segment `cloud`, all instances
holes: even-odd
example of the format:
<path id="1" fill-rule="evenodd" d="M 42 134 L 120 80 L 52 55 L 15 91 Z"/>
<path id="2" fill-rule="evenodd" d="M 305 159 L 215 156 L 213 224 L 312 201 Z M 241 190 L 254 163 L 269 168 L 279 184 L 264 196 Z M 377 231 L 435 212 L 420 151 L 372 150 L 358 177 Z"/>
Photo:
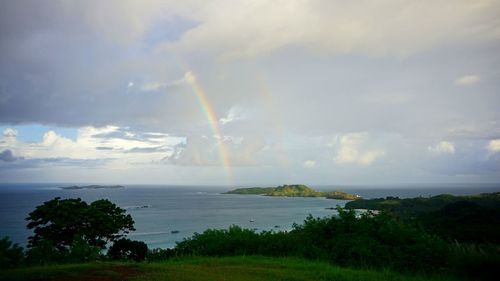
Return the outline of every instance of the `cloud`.
<path id="1" fill-rule="evenodd" d="M 54 130 L 50 130 L 44 133 L 40 142 L 32 142 L 28 143 L 21 141 L 0 143 L 0 149 L 4 149 L 2 153 L 2 161 L 12 161 L 16 160 L 11 150 L 13 149 L 24 157 L 23 162 L 18 167 L 41 165 L 57 162 L 57 166 L 62 166 L 66 164 L 71 166 L 92 164 L 105 165 L 109 168 L 125 167 L 129 165 L 147 164 L 153 161 L 159 161 L 173 152 L 174 148 L 179 142 L 183 142 L 185 138 L 172 136 L 157 132 L 147 132 L 133 131 L 128 128 L 113 126 L 103 127 L 82 127 L 78 129 L 78 133 L 75 140 L 63 137 Z"/>
<path id="2" fill-rule="evenodd" d="M 1 152 L 0 153 L 0 160 L 6 162 L 13 162 L 17 160 L 18 158 L 14 156 L 13 152 L 11 150 L 7 149 L 6 149 Z"/>
<path id="3" fill-rule="evenodd" d="M 205 184 L 204 174 L 216 179 L 221 168 L 219 147 L 224 145 L 226 156 L 244 180 L 265 178 L 269 181 L 304 175 L 318 182 L 362 180 L 369 183 L 414 173 L 429 158 L 446 166 L 453 160 L 473 163 L 460 170 L 478 171 L 479 161 L 469 161 L 474 153 L 456 158 L 467 145 L 478 147 L 478 158 L 489 158 L 486 140 L 496 140 L 500 137 L 499 81 L 485 76 L 498 72 L 500 33 L 498 18 L 500 2 L 492 0 L 443 0 L 423 3 L 409 0 L 395 1 L 314 1 L 216 0 L 209 4 L 192 1 L 34 1 L 2 1 L 0 16 L 0 125 L 18 131 L 0 135 L 0 151 L 11 150 L 15 156 L 21 156 L 36 165 L 44 163 L 33 159 L 111 159 L 103 164 L 102 174 L 109 173 L 108 179 L 119 175 L 145 177 L 155 174 L 158 182 L 182 177 Z M 220 124 L 222 139 L 213 138 L 212 129 L 192 87 L 202 90 Z M 433 157 L 433 153 L 424 153 L 431 140 L 444 140 L 461 147 L 450 157 Z M 53 129 L 50 133 L 27 137 L 20 124 L 38 124 Z M 455 78 L 457 87 L 479 81 L 473 95 L 456 95 Z M 69 138 L 57 128 L 78 129 L 78 136 Z M 303 169 L 306 161 L 316 161 L 315 169 Z M 371 132 L 360 136 L 341 132 Z M 331 147 L 326 147 L 333 135 L 336 139 Z M 432 150 L 439 151 L 438 143 L 431 143 Z"/>
<path id="4" fill-rule="evenodd" d="M 471 37 L 482 41 L 486 38 L 498 38 L 498 30 L 496 26 L 496 14 L 492 11 L 498 8 L 498 4 L 493 1 L 483 1 L 471 3 L 470 1 L 446 1 L 434 4 L 415 3 L 411 1 L 389 1 L 382 3 L 378 1 L 353 2 L 331 1 L 219 1 L 219 5 L 198 7 L 195 15 L 202 24 L 187 31 L 179 41 L 177 48 L 191 50 L 201 47 L 222 53 L 226 56 L 255 56 L 269 53 L 290 46 L 302 47 L 312 50 L 337 54 L 358 53 L 373 55 L 404 55 L 411 54 L 450 42 L 467 42 Z M 454 5 L 453 13 L 447 9 L 448 5 Z M 214 7 L 226 7 L 221 9 Z"/>
<path id="5" fill-rule="evenodd" d="M 442 141 L 432 146 L 429 146 L 428 149 L 430 151 L 437 154 L 454 154 L 455 152 L 455 145 L 451 142 L 446 141 Z"/>
<path id="6" fill-rule="evenodd" d="M 165 163 L 184 166 L 222 166 L 223 162 L 222 157 L 225 157 L 227 163 L 231 166 L 250 166 L 263 165 L 271 163 L 275 163 L 275 159 L 268 159 L 274 157 L 267 157 L 266 152 L 266 145 L 260 138 L 241 138 L 225 137 L 222 141 L 215 137 L 199 136 L 190 136 L 185 143 L 178 144 L 171 156 L 165 157 L 162 161 Z"/>
<path id="7" fill-rule="evenodd" d="M 190 72 L 186 72 L 182 78 L 175 80 L 167 82 L 159 82 L 157 81 L 153 82 L 149 82 L 142 85 L 141 90 L 144 91 L 155 91 L 163 89 L 170 87 L 180 86 L 184 85 L 188 83 L 192 83 L 194 78 L 193 74 Z"/>
<path id="8" fill-rule="evenodd" d="M 316 167 L 316 161 L 311 160 L 307 160 L 303 162 L 303 166 L 306 168 L 312 168 Z"/>
<path id="9" fill-rule="evenodd" d="M 341 164 L 356 164 L 364 166 L 370 165 L 376 160 L 385 154 L 384 150 L 378 149 L 369 149 L 365 148 L 365 147 L 369 141 L 369 137 L 368 133 L 351 133 L 340 136 L 338 143 L 337 153 L 334 159 L 336 163 Z"/>
<path id="10" fill-rule="evenodd" d="M 495 140 L 490 140 L 488 144 L 487 148 L 490 152 L 495 153 L 500 152 L 500 139 L 493 139 Z"/>
<path id="11" fill-rule="evenodd" d="M 242 107 L 235 105 L 237 106 L 232 106 L 228 111 L 225 117 L 219 119 L 222 125 L 239 120 L 241 120 L 245 118 L 245 112 Z"/>
<path id="12" fill-rule="evenodd" d="M 16 138 L 18 133 L 15 129 L 10 128 L 6 128 L 3 132 L 3 136 L 9 138 Z"/>
<path id="13" fill-rule="evenodd" d="M 481 80 L 480 76 L 476 75 L 465 75 L 455 80 L 454 84 L 460 86 L 467 86 L 472 85 L 477 83 Z"/>

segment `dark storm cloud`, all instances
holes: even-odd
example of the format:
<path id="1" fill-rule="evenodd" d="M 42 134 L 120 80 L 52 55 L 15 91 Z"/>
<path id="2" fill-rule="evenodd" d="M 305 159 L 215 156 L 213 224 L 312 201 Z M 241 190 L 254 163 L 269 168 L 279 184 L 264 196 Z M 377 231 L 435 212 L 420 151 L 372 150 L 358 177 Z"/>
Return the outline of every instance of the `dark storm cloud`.
<path id="1" fill-rule="evenodd" d="M 13 162 L 17 160 L 18 158 L 19 157 L 15 157 L 12 151 L 8 149 L 6 149 L 1 152 L 0 153 L 0 160 L 6 162 Z"/>

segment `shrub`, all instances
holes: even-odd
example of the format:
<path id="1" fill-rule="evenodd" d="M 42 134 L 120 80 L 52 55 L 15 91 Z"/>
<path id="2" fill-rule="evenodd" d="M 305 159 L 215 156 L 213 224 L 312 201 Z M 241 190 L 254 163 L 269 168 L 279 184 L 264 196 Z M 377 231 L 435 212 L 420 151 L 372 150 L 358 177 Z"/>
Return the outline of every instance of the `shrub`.
<path id="1" fill-rule="evenodd" d="M 226 230 L 218 230 L 210 229 L 178 243 L 176 248 L 181 254 L 214 256 L 233 255 L 248 255 L 255 254 L 273 256 L 297 256 L 325 260 L 338 264 L 350 266 L 386 267 L 406 271 L 433 271 L 442 269 L 446 266 L 449 249 L 448 245 L 438 237 L 427 234 L 423 229 L 399 221 L 389 213 L 383 212 L 377 215 L 367 213 L 357 217 L 354 210 L 346 210 L 338 208 L 339 215 L 326 218 L 314 218 L 310 215 L 302 225 L 297 225 L 289 232 L 266 232 L 256 233 L 255 231 L 233 226 Z"/>
<path id="2" fill-rule="evenodd" d="M 178 251 L 174 249 L 165 248 L 167 249 L 165 249 L 157 248 L 148 251 L 146 258 L 149 261 L 160 261 L 168 259 L 178 255 Z"/>
<path id="3" fill-rule="evenodd" d="M 114 242 L 114 243 L 110 248 L 108 252 L 108 256 L 109 256 L 113 259 L 122 259 L 133 260 L 137 262 L 142 261 L 146 258 L 148 251 L 147 245 L 141 241 L 136 241 L 123 238 Z"/>
<path id="4" fill-rule="evenodd" d="M 8 268 L 12 268 L 16 267 L 20 265 L 24 262 L 24 252 L 22 247 L 18 246 L 18 244 L 13 244 L 9 237 L 5 237 L 0 240 L 0 268 L 3 269 Z"/>

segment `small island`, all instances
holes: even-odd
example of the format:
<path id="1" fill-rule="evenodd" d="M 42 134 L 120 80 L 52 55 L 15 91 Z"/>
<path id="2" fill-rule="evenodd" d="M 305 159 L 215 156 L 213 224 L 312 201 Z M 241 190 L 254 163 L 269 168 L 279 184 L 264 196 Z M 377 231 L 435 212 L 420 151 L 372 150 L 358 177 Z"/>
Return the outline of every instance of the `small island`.
<path id="1" fill-rule="evenodd" d="M 223 193 L 224 194 L 256 195 L 272 196 L 295 197 L 325 197 L 329 199 L 346 200 L 356 200 L 361 199 L 361 197 L 341 191 L 333 191 L 325 192 L 317 191 L 305 185 L 300 185 L 286 185 L 275 187 L 262 187 L 240 188 L 236 189 Z"/>
<path id="2" fill-rule="evenodd" d="M 75 186 L 59 187 L 60 189 L 69 190 L 73 190 L 90 189 L 116 189 L 125 188 L 124 186 L 120 185 L 91 185 L 81 186 L 73 185 Z"/>

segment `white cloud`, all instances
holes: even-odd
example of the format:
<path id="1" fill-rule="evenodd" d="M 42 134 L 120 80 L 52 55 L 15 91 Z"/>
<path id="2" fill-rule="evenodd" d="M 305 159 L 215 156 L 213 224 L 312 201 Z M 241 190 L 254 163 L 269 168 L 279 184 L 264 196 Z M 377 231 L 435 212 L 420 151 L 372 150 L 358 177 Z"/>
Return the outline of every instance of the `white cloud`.
<path id="1" fill-rule="evenodd" d="M 303 162 L 303 166 L 307 168 L 312 168 L 316 167 L 316 161 L 311 160 L 307 160 Z"/>
<path id="2" fill-rule="evenodd" d="M 18 133 L 17 130 L 10 128 L 6 128 L 3 132 L 3 136 L 9 138 L 16 138 Z"/>
<path id="3" fill-rule="evenodd" d="M 500 152 L 500 139 L 496 139 L 489 141 L 487 148 L 490 152 L 497 153 L 495 152 Z"/>
<path id="4" fill-rule="evenodd" d="M 182 78 L 168 82 L 162 82 L 156 81 L 152 82 L 144 83 L 141 88 L 142 91 L 152 91 L 164 89 L 168 87 L 180 86 L 181 85 L 188 83 L 192 83 L 194 80 L 194 75 L 190 72 L 186 72 Z"/>
<path id="5" fill-rule="evenodd" d="M 219 119 L 219 120 L 223 126 L 224 125 L 228 123 L 243 119 L 245 118 L 245 113 L 241 106 L 235 105 L 230 108 L 227 113 L 226 116 Z"/>
<path id="6" fill-rule="evenodd" d="M 472 85 L 477 83 L 481 80 L 480 76 L 476 75 L 465 75 L 465 76 L 458 78 L 455 80 L 454 84 L 460 86 L 467 86 Z"/>
<path id="7" fill-rule="evenodd" d="M 367 148 L 368 146 L 369 137 L 368 133 L 352 133 L 350 134 L 346 134 L 341 136 L 338 142 L 338 148 L 337 153 L 334 159 L 336 163 L 341 164 L 356 164 L 365 166 L 371 164 L 380 157 L 386 153 L 380 149 L 373 149 Z"/>
<path id="8" fill-rule="evenodd" d="M 0 150 L 7 149 L 23 157 L 27 160 L 34 159 L 67 159 L 84 160 L 115 159 L 115 161 L 110 163 L 109 168 L 124 167 L 128 165 L 159 161 L 173 152 L 173 147 L 184 141 L 184 138 L 156 132 L 135 132 L 128 129 L 115 126 L 95 127 L 79 127 L 76 140 L 69 139 L 52 130 L 47 131 L 43 136 L 41 141 L 37 143 L 27 143 L 19 141 L 15 142 L 0 142 Z M 94 161 L 103 164 L 104 162 Z M 3 139 L 8 139 L 5 135 Z"/>
<path id="9" fill-rule="evenodd" d="M 430 151 L 437 154 L 454 154 L 455 152 L 455 147 L 453 143 L 451 142 L 446 141 L 442 141 L 432 146 L 429 146 L 428 149 Z"/>

